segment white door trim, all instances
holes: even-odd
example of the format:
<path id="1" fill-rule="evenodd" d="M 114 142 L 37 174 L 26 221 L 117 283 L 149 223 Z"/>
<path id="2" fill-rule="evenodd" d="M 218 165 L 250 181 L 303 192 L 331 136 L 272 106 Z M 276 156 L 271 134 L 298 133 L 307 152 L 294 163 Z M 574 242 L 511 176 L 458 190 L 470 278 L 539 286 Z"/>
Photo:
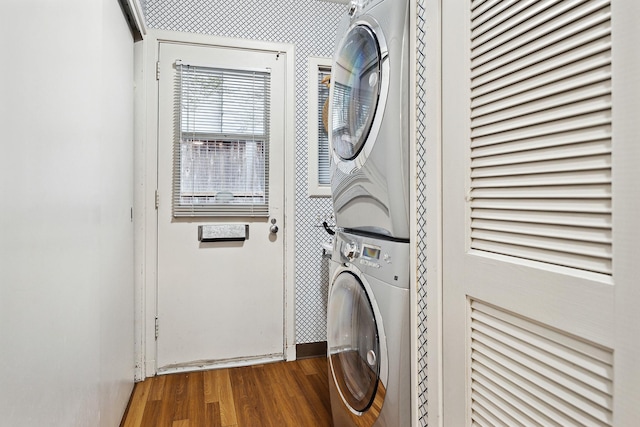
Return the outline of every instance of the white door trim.
<path id="1" fill-rule="evenodd" d="M 134 155 L 135 173 L 134 212 L 135 234 L 134 248 L 135 270 L 135 339 L 136 381 L 157 374 L 155 328 L 155 318 L 157 311 L 157 230 L 158 226 L 155 194 L 157 179 L 158 82 L 155 77 L 160 42 L 186 43 L 208 46 L 228 47 L 280 53 L 286 61 L 285 127 L 285 202 L 283 227 L 284 239 L 284 356 L 286 361 L 295 359 L 295 293 L 294 249 L 295 153 L 294 149 L 295 131 L 294 105 L 295 101 L 295 49 L 293 44 L 239 39 L 197 34 L 158 30 L 149 30 L 144 40 L 135 44 L 135 138 Z"/>
<path id="2" fill-rule="evenodd" d="M 411 175 L 415 181 L 411 187 L 411 222 L 413 241 L 411 259 L 412 282 L 414 286 L 411 295 L 412 356 L 412 378 L 414 382 L 420 378 L 418 354 L 420 341 L 418 323 L 425 315 L 419 311 L 417 271 L 419 266 L 417 250 L 418 240 L 417 170 L 418 158 L 417 150 L 418 112 L 418 103 L 416 86 L 418 77 L 417 58 L 416 52 L 420 31 L 424 31 L 426 63 L 424 71 L 425 83 L 425 107 L 422 126 L 425 134 L 427 155 L 425 159 L 426 217 L 425 243 L 426 251 L 426 275 L 424 282 L 428 288 L 426 299 L 426 335 L 428 374 L 426 380 L 428 393 L 426 410 L 428 426 L 442 427 L 443 383 L 442 350 L 442 188 L 441 87 L 442 83 L 441 68 L 441 0 L 427 2 L 423 2 L 424 13 L 430 19 L 422 29 L 417 14 L 418 0 L 412 0 L 410 8 L 411 14 L 410 39 L 414 45 L 411 50 L 411 98 L 416 102 L 411 109 Z M 426 409 L 419 407 L 420 401 L 418 394 L 420 384 L 413 383 L 412 388 L 412 426 L 419 426 L 419 415 Z"/>
<path id="3" fill-rule="evenodd" d="M 417 181 L 418 172 L 417 167 L 417 115 L 418 103 L 416 86 L 417 82 L 417 56 L 416 52 L 417 40 L 417 0 L 410 0 L 409 35 L 409 164 L 409 170 L 411 179 L 409 188 L 410 218 L 409 224 L 412 244 L 410 246 L 410 286 L 410 315 L 410 319 L 414 320 L 410 322 L 411 368 L 411 376 L 412 382 L 410 400 L 411 415 L 410 419 L 412 427 L 418 427 L 419 407 L 418 381 L 419 377 L 419 330 L 418 326 L 419 308 L 417 282 L 418 260 L 417 245 L 419 233 L 417 212 L 418 208 Z"/>
<path id="4" fill-rule="evenodd" d="M 638 195 L 637 172 L 640 161 L 640 147 L 637 129 L 638 113 L 640 109 L 640 57 L 636 52 L 640 33 L 637 23 L 640 6 L 637 2 L 614 2 L 612 6 L 612 37 L 614 44 L 612 51 L 612 96 L 615 101 L 612 111 L 613 129 L 613 231 L 615 243 L 613 247 L 613 274 L 615 290 L 615 329 L 614 366 L 615 372 L 613 414 L 615 426 L 637 425 L 640 410 L 637 403 L 640 398 L 640 371 L 636 368 L 640 352 L 640 312 L 637 307 L 640 302 L 640 288 L 638 280 L 638 244 L 640 237 L 638 222 L 640 215 L 640 199 Z"/>
<path id="5" fill-rule="evenodd" d="M 425 15 L 429 17 L 425 34 L 427 50 L 426 85 L 426 122 L 427 154 L 426 164 L 427 212 L 426 248 L 427 254 L 426 281 L 428 285 L 427 302 L 427 343 L 428 349 L 427 360 L 428 372 L 427 385 L 429 392 L 427 404 L 428 416 L 428 425 L 436 427 L 443 425 L 443 317 L 443 254 L 442 203 L 443 191 L 442 168 L 442 101 L 441 97 L 442 89 L 441 56 L 442 57 L 441 17 L 442 1 L 425 1 Z"/>
<path id="6" fill-rule="evenodd" d="M 418 0 L 412 0 L 410 26 L 411 40 L 413 44 L 411 51 L 411 97 L 415 102 L 411 109 L 411 176 L 415 178 L 411 190 L 411 221 L 413 241 L 412 247 L 411 266 L 413 289 L 411 293 L 412 345 L 412 380 L 417 381 L 420 377 L 418 356 L 421 342 L 418 323 L 425 315 L 419 311 L 417 271 L 419 266 L 417 250 L 419 233 L 418 227 L 417 183 L 418 169 L 417 137 L 418 125 L 418 103 L 416 86 L 418 77 L 417 59 L 418 37 L 424 37 L 426 49 L 424 53 L 427 58 L 424 71 L 425 83 L 425 106 L 422 126 L 425 134 L 427 155 L 425 159 L 426 217 L 425 243 L 426 251 L 426 274 L 424 282 L 428 288 L 426 296 L 426 335 L 428 374 L 426 378 L 428 394 L 426 411 L 429 426 L 442 426 L 442 244 L 442 225 L 441 132 L 441 70 L 440 66 L 441 48 L 441 1 L 424 2 L 425 14 L 430 19 L 423 28 L 419 28 L 417 9 Z M 420 401 L 418 391 L 421 384 L 413 383 L 412 388 L 412 426 L 418 427 L 420 414 L 426 409 L 419 407 Z"/>

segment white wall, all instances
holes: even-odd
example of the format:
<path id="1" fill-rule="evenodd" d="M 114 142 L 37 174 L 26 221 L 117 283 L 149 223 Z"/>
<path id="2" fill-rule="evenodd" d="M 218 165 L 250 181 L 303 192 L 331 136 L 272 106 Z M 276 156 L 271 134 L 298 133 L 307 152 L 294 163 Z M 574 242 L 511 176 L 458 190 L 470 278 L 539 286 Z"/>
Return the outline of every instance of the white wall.
<path id="1" fill-rule="evenodd" d="M 131 208 L 132 204 L 133 60 L 132 38 L 116 0 L 4 0 L 0 17 L 0 128 L 2 132 L 0 162 L 0 358 L 0 424 L 9 426 L 118 426 L 133 384 L 133 269 Z"/>

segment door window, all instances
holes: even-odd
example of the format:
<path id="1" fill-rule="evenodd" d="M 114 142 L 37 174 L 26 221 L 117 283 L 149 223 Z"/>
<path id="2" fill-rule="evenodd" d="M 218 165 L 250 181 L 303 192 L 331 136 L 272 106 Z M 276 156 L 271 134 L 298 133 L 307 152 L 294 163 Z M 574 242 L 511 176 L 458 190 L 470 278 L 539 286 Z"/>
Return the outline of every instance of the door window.
<path id="1" fill-rule="evenodd" d="M 376 394 L 380 372 L 380 345 L 376 322 L 371 303 L 362 284 L 355 275 L 345 272 L 338 276 L 333 285 L 328 306 L 328 341 L 331 370 L 341 394 L 346 404 L 357 412 L 364 412 L 370 407 Z"/>
<path id="2" fill-rule="evenodd" d="M 332 121 L 331 126 L 333 147 L 337 155 L 344 160 L 351 160 L 358 156 L 369 134 L 378 102 L 381 84 L 381 57 L 378 42 L 375 35 L 369 27 L 360 25 L 353 28 L 345 38 L 338 51 L 332 71 Z"/>
<path id="3" fill-rule="evenodd" d="M 268 216 L 268 178 L 270 75 L 268 71 L 222 69 L 189 65 L 178 62 L 176 66 L 178 73 L 178 98 L 179 130 L 174 150 L 173 216 Z"/>

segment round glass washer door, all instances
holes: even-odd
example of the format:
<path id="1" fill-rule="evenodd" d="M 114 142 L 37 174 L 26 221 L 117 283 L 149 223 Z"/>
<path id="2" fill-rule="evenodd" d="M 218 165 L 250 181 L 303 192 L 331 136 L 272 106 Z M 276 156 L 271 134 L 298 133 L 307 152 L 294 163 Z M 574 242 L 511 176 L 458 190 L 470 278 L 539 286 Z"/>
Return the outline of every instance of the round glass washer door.
<path id="1" fill-rule="evenodd" d="M 333 377 L 344 402 L 356 413 L 362 413 L 369 409 L 375 398 L 380 377 L 380 345 L 375 316 L 371 303 L 361 282 L 355 275 L 349 272 L 343 272 L 335 280 L 332 286 L 328 304 L 328 335 L 329 361 Z"/>
<path id="2" fill-rule="evenodd" d="M 376 111 L 380 93 L 381 83 L 381 57 L 379 43 L 373 31 L 367 25 L 357 25 L 350 30 L 339 47 L 332 69 L 332 115 L 331 119 L 332 145 L 338 157 L 344 160 L 352 160 L 358 156 L 368 137 Z"/>

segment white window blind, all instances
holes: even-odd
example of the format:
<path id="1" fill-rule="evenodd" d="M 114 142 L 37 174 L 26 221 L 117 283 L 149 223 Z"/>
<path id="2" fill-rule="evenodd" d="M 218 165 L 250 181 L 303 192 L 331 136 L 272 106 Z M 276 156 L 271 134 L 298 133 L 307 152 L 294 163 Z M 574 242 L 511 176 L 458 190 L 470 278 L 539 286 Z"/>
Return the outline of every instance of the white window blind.
<path id="1" fill-rule="evenodd" d="M 309 68 L 308 73 L 308 171 L 308 196 L 313 197 L 330 197 L 330 158 L 328 132 L 329 107 L 328 103 L 331 72 L 331 58 L 319 57 L 310 57 L 308 64 Z"/>
<path id="2" fill-rule="evenodd" d="M 269 216 L 269 144 L 270 76 L 268 70 L 233 70 L 189 65 L 178 61 L 176 65 L 177 73 L 177 96 L 178 130 L 174 147 L 173 182 L 173 213 L 174 217 L 205 216 Z"/>
<path id="3" fill-rule="evenodd" d="M 317 109 L 318 147 L 318 184 L 327 186 L 330 185 L 330 171 L 329 144 L 327 128 L 329 87 L 323 79 L 331 77 L 331 69 L 328 67 L 319 67 L 317 80 L 318 102 Z"/>
<path id="4" fill-rule="evenodd" d="M 471 248 L 605 274 L 611 274 L 611 39 L 609 2 L 605 0 L 583 1 L 497 2 L 476 0 L 472 2 L 471 59 Z"/>

